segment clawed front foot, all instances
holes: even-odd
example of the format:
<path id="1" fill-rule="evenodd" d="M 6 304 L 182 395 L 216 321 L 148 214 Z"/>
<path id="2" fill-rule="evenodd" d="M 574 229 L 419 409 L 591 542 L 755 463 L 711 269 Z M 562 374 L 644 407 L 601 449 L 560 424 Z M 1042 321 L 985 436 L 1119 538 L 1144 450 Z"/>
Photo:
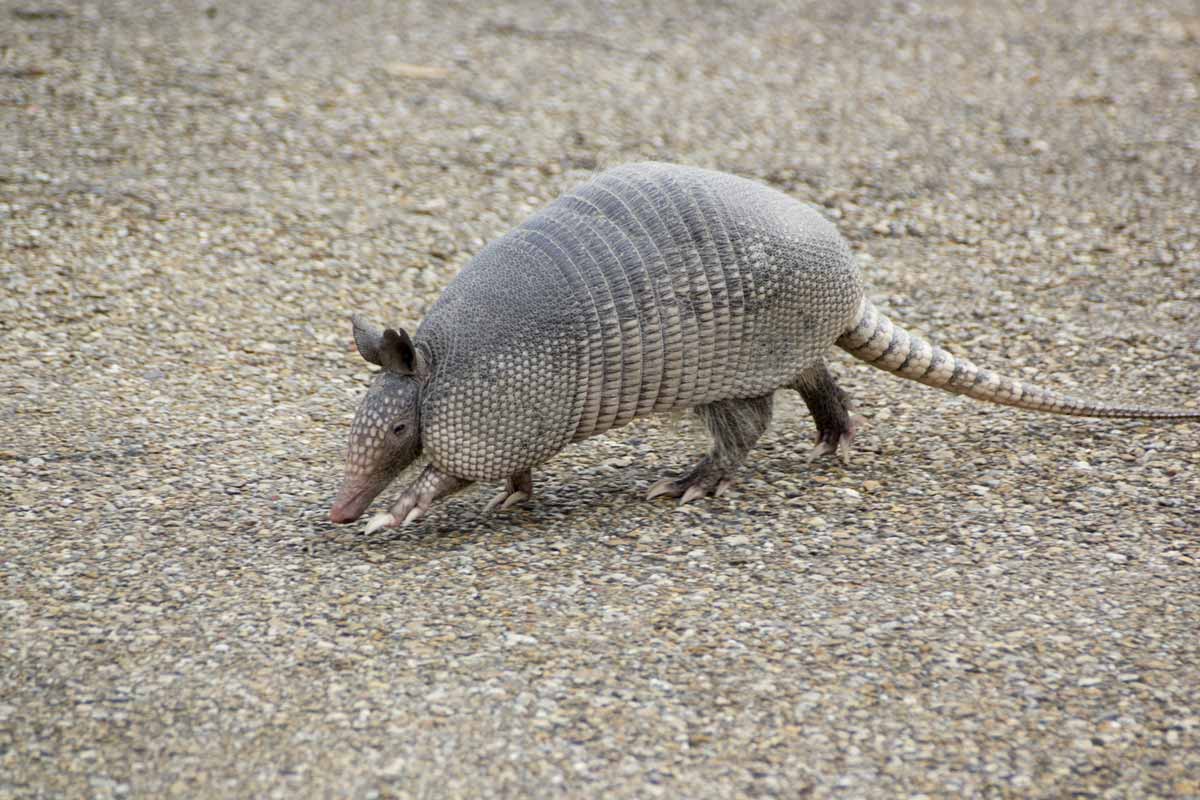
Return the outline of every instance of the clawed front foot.
<path id="1" fill-rule="evenodd" d="M 532 479 L 530 470 L 524 470 L 509 477 L 506 481 L 505 489 L 494 496 L 485 507 L 485 512 L 489 513 L 497 509 L 502 511 L 530 499 L 533 493 Z"/>
<path id="2" fill-rule="evenodd" d="M 856 434 L 861 425 L 865 422 L 864 418 L 858 415 L 849 416 L 845 426 L 833 426 L 819 427 L 816 438 L 816 443 L 807 454 L 806 461 L 811 462 L 815 459 L 822 456 L 836 453 L 842 463 L 848 465 L 850 461 L 851 445 Z"/>
<path id="3" fill-rule="evenodd" d="M 369 534 L 383 528 L 404 526 L 422 517 L 436 500 L 449 495 L 468 485 L 468 481 L 440 472 L 431 465 L 426 467 L 414 482 L 403 491 L 387 512 L 381 512 L 373 516 L 366 526 L 365 532 Z"/>
<path id="4" fill-rule="evenodd" d="M 666 477 L 653 484 L 647 492 L 646 499 L 650 500 L 663 495 L 679 498 L 681 505 L 708 495 L 721 496 L 732 486 L 732 478 L 707 455 L 691 470 L 683 476 L 676 478 Z"/>

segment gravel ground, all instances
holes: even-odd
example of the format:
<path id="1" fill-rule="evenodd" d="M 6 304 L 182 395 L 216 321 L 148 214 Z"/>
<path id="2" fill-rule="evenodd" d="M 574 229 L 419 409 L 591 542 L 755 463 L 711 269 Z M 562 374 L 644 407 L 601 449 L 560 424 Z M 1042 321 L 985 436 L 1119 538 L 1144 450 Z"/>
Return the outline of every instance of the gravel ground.
<path id="1" fill-rule="evenodd" d="M 639 158 L 675 160 L 754 176 L 824 208 L 859 251 L 873 298 L 897 318 L 952 348 L 1059 389 L 1106 399 L 1197 407 L 1200 377 L 1200 20 L 1194 1 L 997 3 L 603 4 L 338 3 L 0 0 L 0 663 L 0 797 L 94 796 L 1200 797 L 1200 425 L 1062 419 L 981 406 L 837 358 L 839 375 L 869 421 L 852 465 L 802 463 L 812 424 L 790 395 L 734 495 L 684 508 L 639 498 L 660 472 L 680 469 L 701 446 L 690 421 L 649 420 L 573 447 L 536 473 L 537 503 L 494 519 L 481 513 L 491 485 L 457 495 L 414 529 L 370 536 L 326 522 L 351 413 L 371 374 L 349 345 L 351 311 L 410 326 L 480 245 L 597 168 Z"/>

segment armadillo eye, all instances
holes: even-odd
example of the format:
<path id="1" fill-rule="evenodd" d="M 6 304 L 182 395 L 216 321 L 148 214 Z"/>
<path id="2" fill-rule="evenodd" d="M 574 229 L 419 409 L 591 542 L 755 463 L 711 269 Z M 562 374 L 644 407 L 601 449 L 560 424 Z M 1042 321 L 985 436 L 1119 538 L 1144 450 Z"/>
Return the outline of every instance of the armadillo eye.
<path id="1" fill-rule="evenodd" d="M 406 430 L 406 424 L 402 423 L 398 423 L 393 429 L 393 433 L 398 436 L 402 435 Z"/>

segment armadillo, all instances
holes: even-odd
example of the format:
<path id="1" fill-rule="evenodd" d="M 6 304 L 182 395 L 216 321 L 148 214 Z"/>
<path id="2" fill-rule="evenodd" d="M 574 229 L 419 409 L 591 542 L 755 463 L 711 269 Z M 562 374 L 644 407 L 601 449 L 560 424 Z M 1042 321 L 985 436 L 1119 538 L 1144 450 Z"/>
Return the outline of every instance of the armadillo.
<path id="1" fill-rule="evenodd" d="M 819 211 L 773 188 L 730 174 L 662 163 L 637 163 L 606 170 L 554 201 L 513 230 L 484 247 L 447 286 L 412 336 L 400 328 L 381 328 L 355 316 L 352 327 L 357 350 L 380 368 L 351 425 L 344 481 L 330 513 L 333 522 L 353 522 L 414 459 L 423 454 L 429 462 L 386 512 L 374 515 L 367 530 L 404 525 L 424 516 L 434 502 L 476 481 L 506 482 L 487 508 L 506 508 L 531 497 L 533 470 L 571 443 L 609 431 L 645 415 L 692 408 L 712 436 L 714 445 L 687 473 L 653 483 L 646 497 L 670 496 L 684 503 L 728 489 L 735 472 L 770 422 L 774 392 L 782 388 L 796 389 L 814 418 L 817 440 L 809 456 L 847 454 L 860 422 L 825 364 L 832 344 L 892 374 L 977 399 L 1035 411 L 1094 417 L 1200 419 L 1200 411 L 1107 405 L 1060 394 L 981 368 L 930 343 L 890 320 L 867 298 L 849 245 Z"/>

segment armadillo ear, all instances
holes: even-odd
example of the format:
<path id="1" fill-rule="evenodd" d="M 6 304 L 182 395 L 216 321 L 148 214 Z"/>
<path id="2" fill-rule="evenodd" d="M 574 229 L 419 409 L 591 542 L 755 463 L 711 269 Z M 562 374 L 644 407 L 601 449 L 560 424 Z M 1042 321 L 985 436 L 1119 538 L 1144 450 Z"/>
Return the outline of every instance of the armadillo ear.
<path id="1" fill-rule="evenodd" d="M 383 332 L 382 341 L 379 351 L 380 363 L 384 370 L 390 372 L 404 376 L 414 375 L 416 363 L 416 352 L 410 337 L 403 329 L 396 329 L 388 328 Z"/>
<path id="2" fill-rule="evenodd" d="M 360 354 L 370 363 L 380 366 L 386 371 L 405 376 L 415 376 L 420 378 L 425 374 L 424 367 L 408 334 L 402 328 L 394 329 L 390 328 L 382 329 L 370 323 L 365 318 L 354 314 L 352 321 L 355 344 Z"/>
<path id="3" fill-rule="evenodd" d="M 383 341 L 383 329 L 373 325 L 361 316 L 356 314 L 352 318 L 353 333 L 356 348 L 366 361 L 379 366 L 383 365 L 380 354 Z"/>

